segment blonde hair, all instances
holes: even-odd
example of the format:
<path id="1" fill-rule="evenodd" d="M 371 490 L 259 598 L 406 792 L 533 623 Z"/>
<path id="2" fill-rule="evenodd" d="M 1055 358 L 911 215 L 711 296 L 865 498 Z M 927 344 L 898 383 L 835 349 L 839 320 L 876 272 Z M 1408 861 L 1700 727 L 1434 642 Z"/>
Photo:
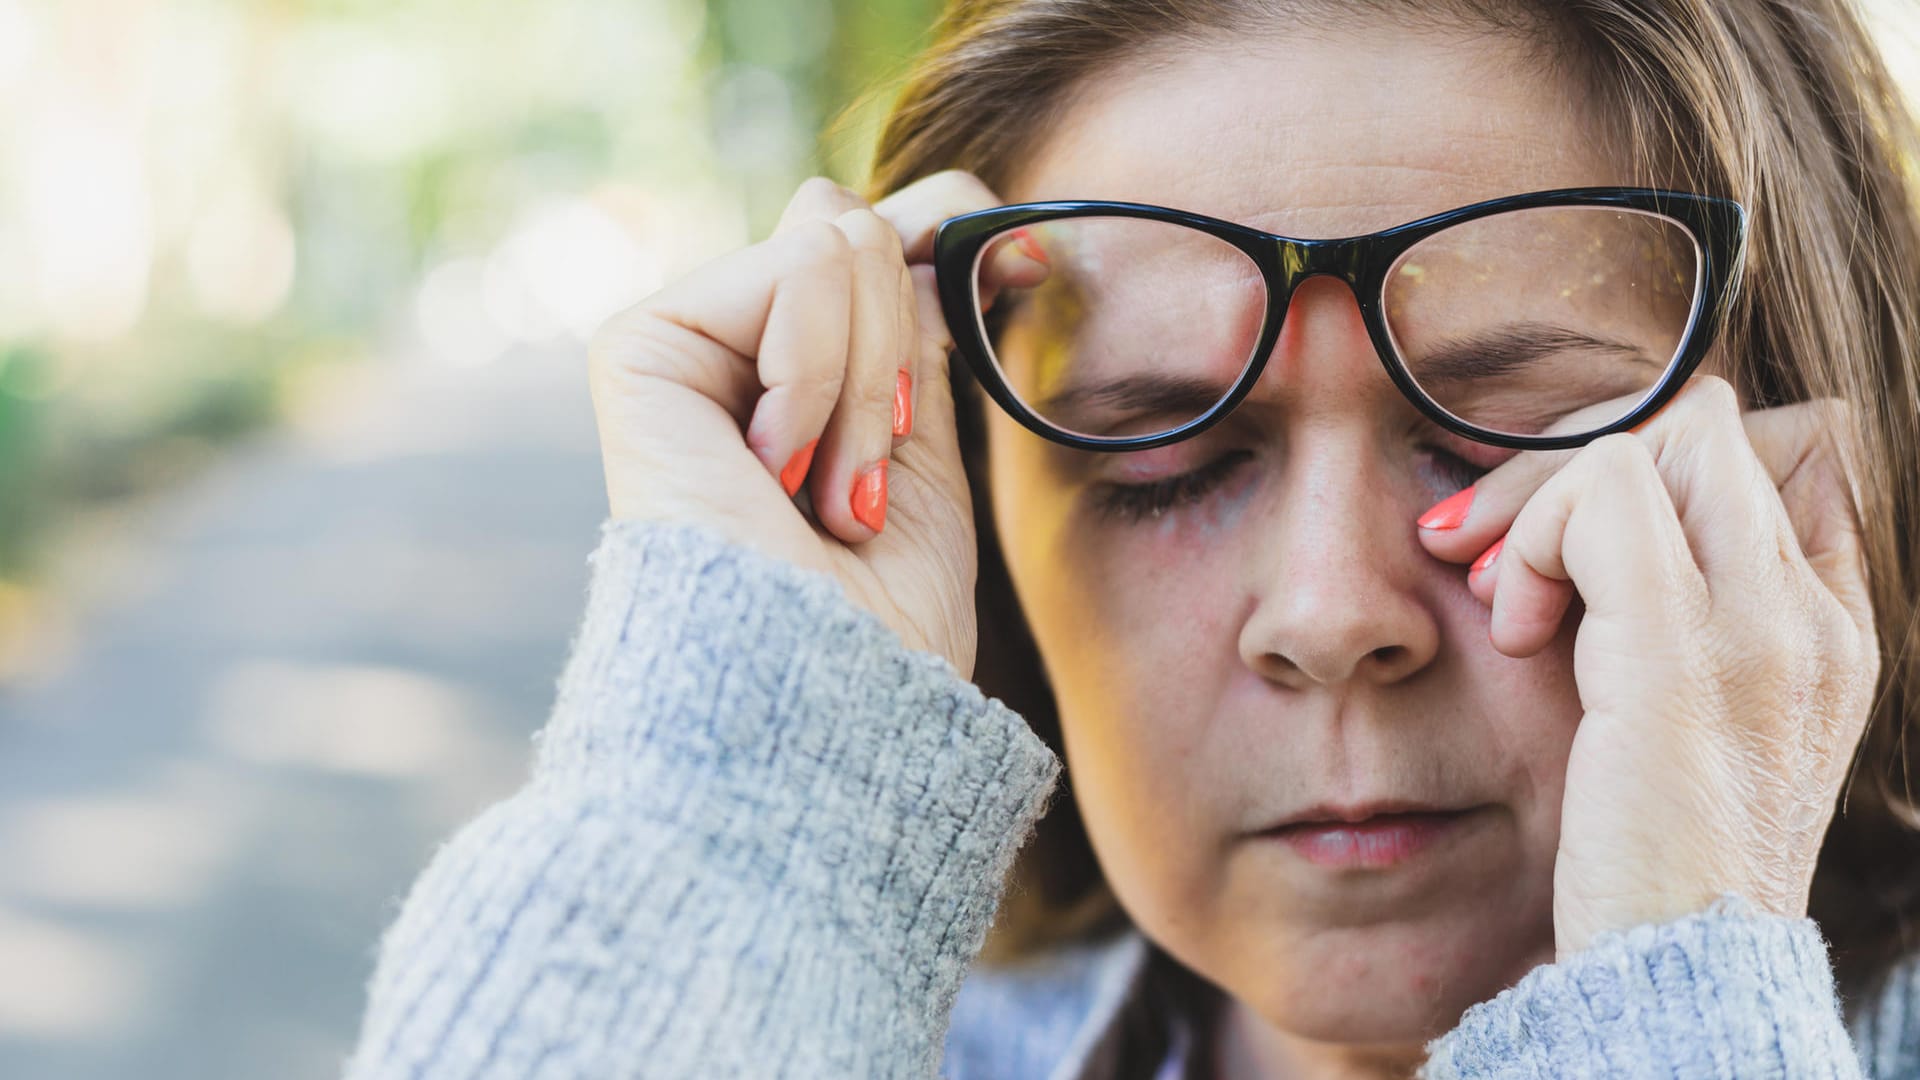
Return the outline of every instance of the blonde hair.
<path id="1" fill-rule="evenodd" d="M 1274 19 L 1338 21 L 1360 8 L 1524 35 L 1575 78 L 1642 174 L 1670 186 L 1736 198 L 1753 211 L 1747 274 L 1722 339 L 1729 377 L 1755 408 L 1831 396 L 1854 403 L 1862 420 L 1860 444 L 1840 447 L 1861 480 L 1859 511 L 1884 657 L 1880 694 L 1818 862 L 1809 910 L 1830 942 L 1844 1001 L 1859 1002 L 1920 936 L 1920 817 L 1910 787 L 1907 736 L 1916 719 L 1920 651 L 1912 648 L 1920 526 L 1920 403 L 1915 304 L 1920 302 L 1920 223 L 1909 172 L 1919 160 L 1913 119 L 1847 0 L 1478 0 L 1368 0 L 1364 3 L 1289 0 L 952 0 L 884 123 L 864 193 L 871 201 L 943 168 L 968 169 L 995 189 L 1088 77 L 1150 50 L 1211 42 Z M 1024 852 L 982 958 L 989 964 L 1076 939 L 1096 938 L 1127 925 L 1100 872 L 1073 802 L 1070 773 Z M 1057 713 L 1000 553 L 986 492 L 983 399 L 959 363 L 952 375 L 980 536 L 980 687 L 1021 712 L 1057 753 L 1062 748 Z"/>

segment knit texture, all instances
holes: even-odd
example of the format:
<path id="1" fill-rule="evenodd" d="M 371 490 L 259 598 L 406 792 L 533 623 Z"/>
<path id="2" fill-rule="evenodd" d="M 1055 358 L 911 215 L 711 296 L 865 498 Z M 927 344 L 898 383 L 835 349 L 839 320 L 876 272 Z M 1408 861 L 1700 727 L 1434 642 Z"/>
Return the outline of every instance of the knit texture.
<path id="1" fill-rule="evenodd" d="M 1878 1080 L 1913 1080 L 1920 1077 L 1920 954 L 1905 957 L 1878 991 L 1859 1003 L 1851 1032 L 1867 1075 Z"/>
<path id="2" fill-rule="evenodd" d="M 1143 992 L 1148 950 L 1136 933 L 1011 972 L 971 969 L 1017 853 L 1056 787 L 1061 764 L 1018 716 L 933 654 L 912 650 L 828 576 L 769 557 L 697 524 L 606 521 L 591 556 L 587 605 L 524 787 L 463 826 L 433 854 L 380 941 L 358 1042 L 344 1066 L 347 1078 L 924 1077 L 1099 1080 L 1151 1074 L 1164 1063 L 1115 1060 L 1165 1040 L 1120 1038 Z M 1764 915 L 1730 893 L 1706 913 L 1599 937 L 1584 953 L 1535 969 L 1432 1043 L 1425 1077 L 1860 1077 L 1840 1016 L 1825 946 L 1812 920 Z M 1862 1011 L 1861 1047 L 1878 1080 L 1920 1075 L 1920 997 L 1911 968 Z"/>
<path id="3" fill-rule="evenodd" d="M 849 601 L 833 578 L 781 564 L 700 527 L 607 521 L 592 557 L 587 606 L 525 789 L 484 812 L 435 853 L 382 941 L 359 1046 L 347 1067 L 349 1077 L 932 1076 L 957 989 L 991 922 L 1012 858 L 1053 787 L 1060 763 L 1019 716 L 963 679 L 942 657 L 905 648 L 889 628 Z"/>
<path id="4" fill-rule="evenodd" d="M 1850 1080 L 1864 1075 L 1842 1017 L 1827 946 L 1814 921 L 1764 913 L 1739 894 L 1726 893 L 1702 911 L 1667 922 L 1598 934 L 1589 947 L 1556 963 L 1537 967 L 1495 998 L 1468 1008 L 1455 1028 L 1429 1044 L 1423 1079 L 1504 1080 L 1560 1075 L 1577 1066 L 1579 1075 L 1596 1077 L 1807 1078 Z"/>

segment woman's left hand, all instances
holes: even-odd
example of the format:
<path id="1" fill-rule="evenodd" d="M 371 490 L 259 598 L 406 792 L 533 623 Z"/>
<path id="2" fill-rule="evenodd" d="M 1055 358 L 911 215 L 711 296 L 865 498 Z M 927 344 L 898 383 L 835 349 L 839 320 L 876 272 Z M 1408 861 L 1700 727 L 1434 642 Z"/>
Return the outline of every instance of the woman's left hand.
<path id="1" fill-rule="evenodd" d="M 1881 664 L 1863 554 L 1846 476 L 1829 440 L 1855 432 L 1851 409 L 1834 398 L 1742 413 L 1732 385 L 1717 376 L 1697 375 L 1652 419 L 1574 450 L 1521 453 L 1478 481 L 1466 521 L 1449 530 L 1418 529 L 1433 555 L 1462 563 L 1498 546 L 1491 564 L 1469 574 L 1469 589 L 1491 607 L 1490 639 L 1496 649 L 1515 658 L 1536 654 L 1556 636 L 1576 592 L 1585 609 L 1574 640 L 1574 673 L 1584 711 L 1569 752 L 1554 876 L 1555 951 L 1562 958 L 1589 945 L 1596 934 L 1704 910 L 1721 892 L 1737 892 L 1770 913 L 1805 917 L 1815 863 L 1871 707 Z"/>

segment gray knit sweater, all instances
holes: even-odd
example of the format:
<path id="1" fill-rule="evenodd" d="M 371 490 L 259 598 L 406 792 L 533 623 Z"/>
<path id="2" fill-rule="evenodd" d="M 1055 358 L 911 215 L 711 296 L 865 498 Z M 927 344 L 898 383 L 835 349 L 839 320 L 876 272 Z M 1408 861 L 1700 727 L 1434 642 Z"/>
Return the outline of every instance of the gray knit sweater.
<path id="1" fill-rule="evenodd" d="M 1191 1036 L 1176 1014 L 1146 1033 L 1137 1004 L 1153 995 L 1155 950 L 1136 933 L 1069 950 L 1020 971 L 972 968 L 1015 856 L 1054 789 L 1061 764 L 1018 715 L 959 676 L 942 657 L 910 649 L 827 576 L 767 557 L 700 525 L 606 521 L 591 557 L 586 610 L 524 787 L 462 827 L 432 856 L 381 941 L 358 1044 L 344 1066 L 348 1078 L 795 1077 L 1095 1078 L 1177 1076 Z M 1584 953 L 1534 970 L 1429 1044 L 1424 1077 L 1920 1077 L 1920 1004 L 1913 964 L 1844 1021 L 1825 942 L 1813 921 L 1767 915 L 1730 893 L 1704 913 L 1601 937 Z"/>

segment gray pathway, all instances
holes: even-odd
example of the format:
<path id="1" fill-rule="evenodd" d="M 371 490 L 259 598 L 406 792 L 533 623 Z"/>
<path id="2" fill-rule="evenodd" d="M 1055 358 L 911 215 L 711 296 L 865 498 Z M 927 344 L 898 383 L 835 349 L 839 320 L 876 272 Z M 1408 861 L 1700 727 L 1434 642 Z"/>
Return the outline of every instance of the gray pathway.
<path id="1" fill-rule="evenodd" d="M 0 691 L 0 1075 L 13 1080 L 335 1077 L 354 1036 L 379 933 L 440 839 L 523 780 L 532 731 L 544 721 L 584 597 L 586 562 L 606 507 L 583 363 L 578 353 L 519 354 L 479 368 L 376 367 L 327 414 L 250 440 L 186 487 L 123 523 L 100 564 L 115 566 L 53 675 Z"/>

